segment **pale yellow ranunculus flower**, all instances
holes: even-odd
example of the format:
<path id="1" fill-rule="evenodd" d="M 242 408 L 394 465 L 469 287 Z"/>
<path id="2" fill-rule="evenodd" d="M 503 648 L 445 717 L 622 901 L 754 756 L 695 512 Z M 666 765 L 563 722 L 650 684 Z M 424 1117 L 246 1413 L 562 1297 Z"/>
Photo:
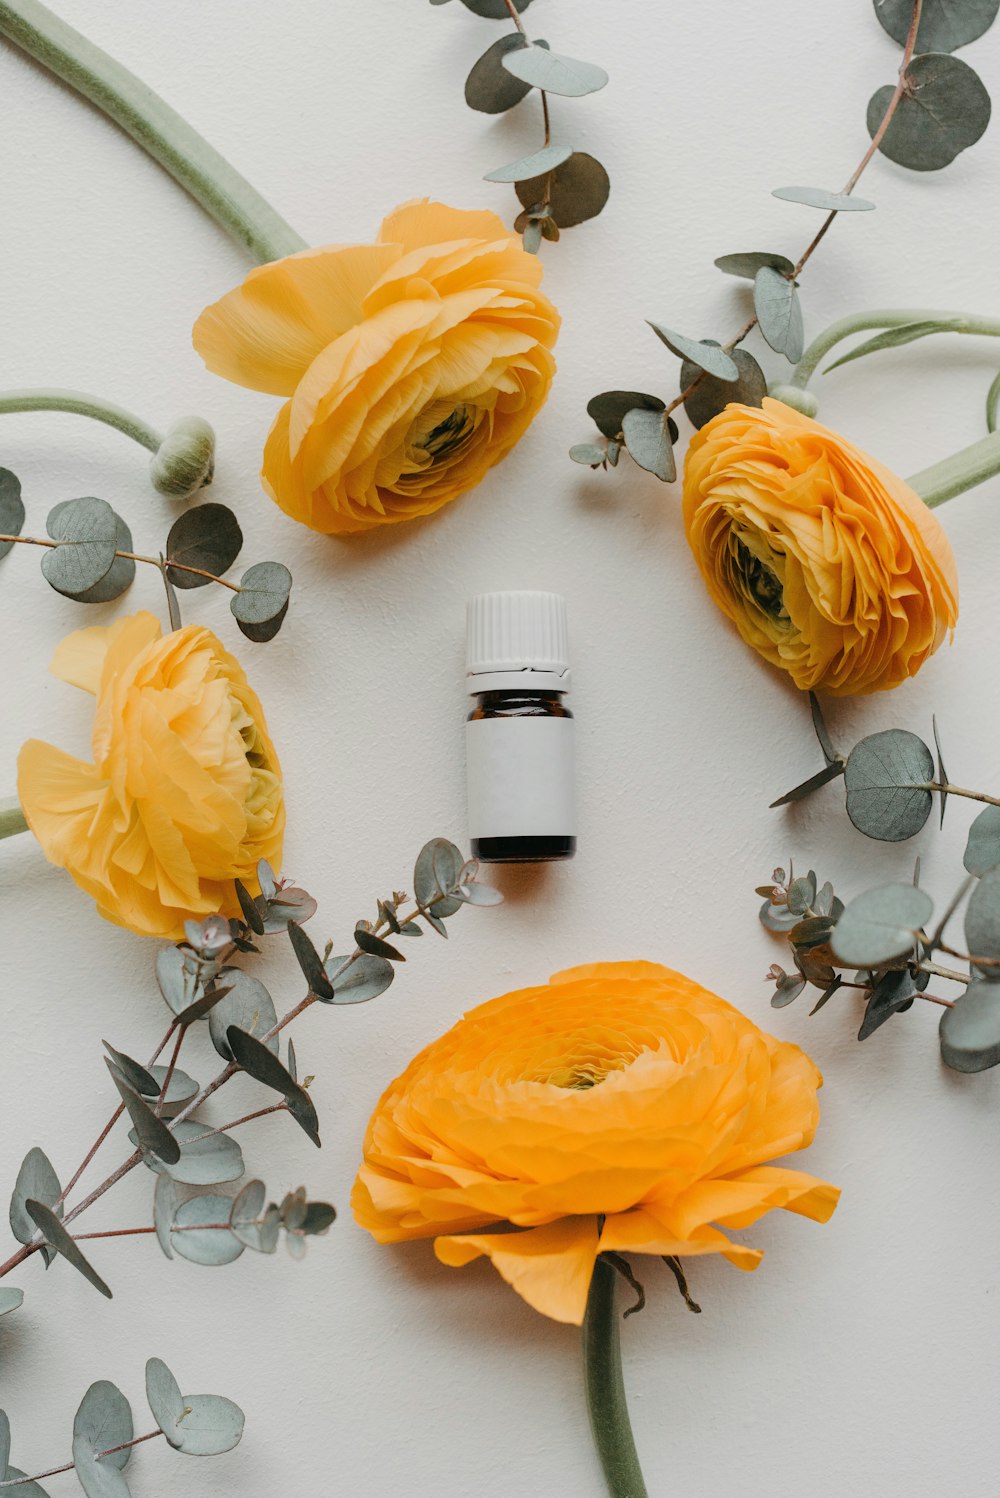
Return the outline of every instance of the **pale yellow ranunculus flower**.
<path id="1" fill-rule="evenodd" d="M 544 986 L 509 993 L 479 1006 L 425 1049 L 381 1097 L 369 1124 L 351 1203 L 356 1220 L 382 1244 L 434 1237 L 438 1259 L 458 1268 L 485 1254 L 505 1280 L 533 1307 L 558 1321 L 581 1323 L 596 1258 L 603 1251 L 672 1256 L 720 1254 L 742 1269 L 756 1269 L 762 1252 L 728 1236 L 779 1207 L 824 1223 L 835 1209 L 840 1191 L 823 1180 L 770 1162 L 809 1145 L 817 1125 L 820 1072 L 800 1048 L 764 1033 L 734 1007 L 684 976 L 654 963 L 635 961 L 583 966 L 557 974 Z"/>
<path id="2" fill-rule="evenodd" d="M 95 899 L 100 915 L 139 934 L 177 939 L 187 918 L 215 913 L 240 914 L 233 882 L 238 878 L 257 891 L 256 866 L 261 858 L 280 867 L 285 815 L 280 768 L 260 704 L 240 665 L 206 627 L 188 626 L 164 635 L 154 615 L 143 611 L 105 627 L 86 628 L 69 635 L 54 653 L 53 673 L 96 696 L 92 764 L 36 739 L 24 744 L 18 759 L 18 793 L 26 820 L 50 861 L 68 870 L 77 884 Z"/>
<path id="3" fill-rule="evenodd" d="M 551 351 L 560 325 L 556 311 L 539 290 L 543 267 L 495 214 L 418 201 L 400 207 L 383 222 L 377 244 L 312 248 L 253 269 L 241 285 L 205 310 L 194 325 L 194 344 L 211 370 L 237 383 L 287 398 L 266 441 L 262 474 L 264 488 L 285 512 L 318 531 L 340 535 L 431 514 L 472 487 L 517 444 L 548 395 L 555 366 Z"/>
<path id="4" fill-rule="evenodd" d="M 958 571 L 948 539 L 933 513 L 903 480 L 837 433 L 772 398 L 760 409 L 731 404 L 693 436 L 686 457 L 683 500 L 686 535 L 711 597 L 753 649 L 791 676 L 797 687 L 838 695 L 862 694 L 892 688 L 914 674 L 954 628 L 958 614 Z"/>

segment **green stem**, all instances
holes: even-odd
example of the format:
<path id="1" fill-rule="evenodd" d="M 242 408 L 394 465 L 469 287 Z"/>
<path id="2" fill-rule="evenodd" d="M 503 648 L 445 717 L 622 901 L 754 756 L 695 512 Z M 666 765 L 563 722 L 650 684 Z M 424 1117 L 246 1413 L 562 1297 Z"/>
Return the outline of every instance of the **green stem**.
<path id="1" fill-rule="evenodd" d="M 52 388 L 31 388 L 0 392 L 0 414 L 43 411 L 69 412 L 91 418 L 116 429 L 154 453 L 158 451 L 164 439 L 162 434 L 134 414 L 109 402 L 76 391 Z"/>
<path id="2" fill-rule="evenodd" d="M 805 351 L 788 382 L 794 387 L 805 389 L 821 361 L 838 343 L 856 333 L 868 330 L 898 327 L 913 322 L 938 321 L 949 324 L 944 331 L 981 336 L 1000 337 L 1000 320 L 956 311 L 921 308 L 888 308 L 856 313 L 834 322 L 815 338 Z"/>
<path id="3" fill-rule="evenodd" d="M 592 1432 L 611 1498 L 649 1498 L 634 1442 L 627 1406 L 622 1372 L 618 1314 L 615 1308 L 617 1273 L 607 1260 L 599 1256 L 595 1264 L 583 1326 L 583 1347 L 587 1398 Z"/>
<path id="4" fill-rule="evenodd" d="M 28 831 L 29 827 L 17 798 L 0 800 L 0 840 Z"/>
<path id="5" fill-rule="evenodd" d="M 1000 470 L 1000 433 L 993 431 L 990 435 L 910 477 L 907 482 L 931 509 L 996 475 Z"/>
<path id="6" fill-rule="evenodd" d="M 232 166 L 174 111 L 132 73 L 35 0 L 0 0 L 0 33 L 97 106 L 131 136 L 192 195 L 219 224 L 260 263 L 276 259 L 305 248 L 305 242 Z"/>

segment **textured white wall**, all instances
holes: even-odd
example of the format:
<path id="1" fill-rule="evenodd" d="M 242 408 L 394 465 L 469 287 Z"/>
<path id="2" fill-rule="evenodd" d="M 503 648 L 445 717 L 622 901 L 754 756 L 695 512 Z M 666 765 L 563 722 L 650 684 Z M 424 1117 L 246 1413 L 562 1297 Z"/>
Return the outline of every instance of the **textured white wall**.
<path id="1" fill-rule="evenodd" d="M 788 816 L 766 803 L 818 764 L 803 704 L 732 637 L 703 595 L 681 533 L 677 494 L 627 464 L 606 478 L 570 466 L 565 449 L 588 435 L 585 400 L 607 385 L 669 389 L 674 363 L 643 325 L 647 315 L 701 336 L 736 326 L 746 293 L 711 268 L 715 254 L 759 246 L 797 252 L 819 219 L 767 194 L 788 181 L 839 186 L 865 147 L 864 105 L 899 60 L 864 0 L 834 5 L 538 0 L 530 17 L 553 44 L 605 63 L 613 82 L 600 96 L 554 104 L 556 129 L 606 161 L 614 188 L 605 216 L 544 250 L 547 288 L 565 317 L 554 396 L 519 451 L 473 494 L 434 521 L 337 544 L 293 526 L 258 490 L 256 466 L 273 402 L 207 376 L 188 343 L 194 314 L 244 274 L 243 257 L 126 138 L 17 55 L 0 47 L 4 262 L 1 385 L 78 385 L 131 405 L 155 422 L 199 411 L 219 430 L 217 497 L 239 511 L 249 560 L 283 557 L 297 579 L 292 614 L 277 642 L 258 648 L 236 636 L 221 589 L 187 596 L 189 616 L 210 620 L 247 663 L 285 760 L 290 818 L 286 863 L 321 899 L 316 933 L 345 932 L 377 893 L 408 878 L 413 852 L 433 833 L 462 838 L 462 605 L 476 589 L 544 586 L 569 597 L 581 742 L 581 851 L 572 866 L 505 875 L 502 909 L 462 914 L 447 945 L 425 940 L 387 997 L 359 1010 L 311 1012 L 297 1042 L 326 1126 L 322 1155 L 289 1122 L 244 1133 L 248 1162 L 276 1191 L 303 1180 L 341 1205 L 341 1221 L 303 1265 L 249 1255 L 225 1271 L 166 1263 L 146 1238 L 94 1246 L 94 1262 L 116 1287 L 109 1306 L 66 1267 L 25 1270 L 26 1307 L 0 1329 L 2 1396 L 15 1424 L 15 1461 L 32 1471 L 67 1457 L 73 1409 L 92 1378 L 116 1379 L 141 1409 L 144 1359 L 161 1354 L 189 1387 L 228 1393 L 247 1409 L 244 1445 L 210 1466 L 142 1447 L 132 1464 L 137 1494 L 256 1498 L 280 1492 L 407 1493 L 455 1498 L 602 1493 L 582 1405 L 575 1331 L 539 1319 L 483 1265 L 458 1273 L 437 1266 L 428 1246 L 380 1250 L 349 1221 L 346 1205 L 365 1120 L 383 1084 L 470 1004 L 578 961 L 639 955 L 678 965 L 813 1053 L 826 1074 L 824 1122 L 807 1164 L 845 1186 L 842 1207 L 827 1229 L 779 1214 L 753 1233 L 768 1255 L 754 1277 L 704 1259 L 692 1268 L 703 1317 L 687 1316 L 665 1271 L 649 1270 L 650 1307 L 624 1333 L 635 1428 L 653 1494 L 689 1498 L 729 1487 L 750 1498 L 994 1493 L 998 1077 L 946 1074 L 937 1060 L 936 1012 L 924 1005 L 858 1047 L 849 1001 L 771 1013 L 761 976 L 777 952 L 758 928 L 752 886 L 791 853 L 850 890 L 909 872 L 919 850 L 930 889 L 951 894 L 970 817 L 962 806 L 900 850 L 868 844 L 848 826 L 836 787 Z M 423 0 L 297 2 L 61 0 L 62 13 L 158 88 L 314 242 L 370 238 L 384 210 L 415 194 L 510 212 L 510 194 L 479 176 L 536 144 L 533 104 L 494 124 L 464 107 L 464 73 L 501 27 Z M 3 1181 L 31 1143 L 42 1143 L 66 1177 L 108 1112 L 100 1039 L 146 1054 L 166 1017 L 151 981 L 152 946 L 102 924 L 76 889 L 26 840 L 1 847 Z M 923 179 L 876 160 L 863 188 L 880 210 L 837 223 L 803 283 L 809 331 L 859 306 L 911 303 L 996 311 L 996 127 L 948 172 Z M 843 740 L 898 723 L 926 734 L 937 711 L 952 776 L 975 787 L 1000 785 L 996 583 L 1000 484 L 993 482 L 943 512 L 962 572 L 963 614 L 955 643 L 896 695 L 845 705 L 831 716 Z M 998 347 L 942 339 L 830 377 L 821 414 L 906 474 L 977 438 Z M 0 795 L 12 789 L 16 749 L 31 734 L 85 751 L 88 703 L 45 673 L 55 641 L 90 615 L 50 593 L 25 548 L 2 563 Z M 32 529 L 58 499 L 95 492 L 124 510 L 140 547 L 157 548 L 171 516 L 146 485 L 142 453 L 115 434 L 67 416 L 3 418 L 0 461 L 21 475 Z M 148 1221 L 150 1180 L 140 1171 L 92 1214 L 95 1227 Z M 1000 81 L 1000 28 L 965 54 L 991 85 Z M 299 988 L 284 950 L 267 961 L 278 998 Z M 159 580 L 143 568 L 132 603 L 160 609 Z M 189 1067 L 209 1075 L 208 1041 Z"/>

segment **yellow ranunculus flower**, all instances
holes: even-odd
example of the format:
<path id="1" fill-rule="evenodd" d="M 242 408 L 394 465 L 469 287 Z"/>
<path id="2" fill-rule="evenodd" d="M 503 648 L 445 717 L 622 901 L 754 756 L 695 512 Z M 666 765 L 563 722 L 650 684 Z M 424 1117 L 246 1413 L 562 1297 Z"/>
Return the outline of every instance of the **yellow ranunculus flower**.
<path id="1" fill-rule="evenodd" d="M 917 672 L 957 623 L 958 572 L 948 539 L 933 513 L 901 479 L 838 434 L 771 398 L 759 409 L 731 404 L 692 437 L 685 464 L 683 505 L 687 537 L 710 594 L 752 648 L 791 676 L 798 688 L 848 696 L 892 688 Z"/>
<path id="2" fill-rule="evenodd" d="M 206 627 L 188 626 L 163 636 L 156 617 L 142 611 L 106 627 L 85 628 L 68 636 L 56 650 L 51 669 L 62 679 L 96 695 L 92 765 L 37 739 L 25 743 L 18 759 L 18 792 L 24 815 L 49 860 L 69 871 L 77 884 L 95 899 L 100 915 L 139 934 L 170 938 L 182 936 L 184 919 L 216 912 L 239 915 L 233 881 L 238 878 L 257 890 L 255 867 L 262 857 L 279 867 L 285 818 L 280 768 L 260 704 L 239 664 Z"/>
<path id="3" fill-rule="evenodd" d="M 559 1321 L 581 1323 L 596 1256 L 603 1250 L 676 1256 L 720 1253 L 742 1269 L 756 1268 L 762 1252 L 731 1240 L 720 1228 L 744 1229 L 778 1206 L 822 1222 L 829 1218 L 840 1195 L 837 1188 L 808 1175 L 767 1162 L 810 1144 L 818 1121 L 819 1070 L 797 1046 L 769 1037 L 732 1006 L 676 972 L 646 961 L 583 966 L 555 975 L 547 986 L 510 993 L 477 1007 L 419 1055 L 381 1098 L 368 1127 L 351 1205 L 357 1221 L 383 1243 L 433 1237 L 439 1260 L 458 1267 L 484 1255 L 530 1305 Z"/>
<path id="4" fill-rule="evenodd" d="M 286 513 L 323 533 L 353 532 L 430 514 L 474 486 L 518 441 L 547 397 L 555 367 L 551 351 L 560 323 L 555 309 L 539 291 L 541 264 L 492 212 L 470 212 L 423 201 L 405 204 L 383 222 L 377 244 L 312 248 L 252 270 L 242 285 L 202 312 L 194 328 L 194 344 L 210 369 L 241 385 L 287 397 L 266 442 L 262 475 L 264 488 Z"/>

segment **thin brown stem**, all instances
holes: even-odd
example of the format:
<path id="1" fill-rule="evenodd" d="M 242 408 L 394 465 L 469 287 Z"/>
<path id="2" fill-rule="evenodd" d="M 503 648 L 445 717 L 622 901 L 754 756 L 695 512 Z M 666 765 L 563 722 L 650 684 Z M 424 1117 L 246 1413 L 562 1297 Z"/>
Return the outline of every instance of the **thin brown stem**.
<path id="1" fill-rule="evenodd" d="M 1000 807 L 1000 799 L 986 794 L 955 786 L 949 782 L 941 783 L 931 782 L 920 786 L 919 788 L 972 799 L 978 802 Z"/>
<path id="2" fill-rule="evenodd" d="M 187 1032 L 187 1026 L 180 1025 L 177 1037 L 155 1107 L 156 1116 L 162 1115 L 166 1100 L 169 1087 L 175 1072 L 180 1051 Z"/>
<path id="3" fill-rule="evenodd" d="M 10 1478 L 0 1481 L 0 1489 L 22 1487 L 30 1483 L 35 1483 L 52 1476 L 74 1471 L 76 1464 L 72 1462 L 23 1478 Z M 94 1460 L 101 1460 L 115 1454 L 161 1436 L 164 1432 L 157 1430 L 95 1454 Z"/>
<path id="4" fill-rule="evenodd" d="M 192 1137 L 185 1144 L 193 1144 L 208 1138 L 228 1133 L 235 1128 L 254 1120 L 282 1111 L 288 1111 L 286 1102 L 282 1102 L 264 1107 L 242 1116 L 227 1124 L 210 1129 L 203 1133 Z"/>
<path id="5" fill-rule="evenodd" d="M 515 26 L 522 36 L 527 37 L 526 29 L 516 8 L 512 0 L 505 0 L 506 7 Z"/>
<path id="6" fill-rule="evenodd" d="M 207 570 L 172 561 L 166 563 L 168 568 L 202 577 L 237 593 L 242 591 L 239 585 L 226 580 Z M 0 543 L 29 544 L 56 550 L 67 542 L 20 535 L 0 534 Z M 115 550 L 115 557 L 149 564 L 159 568 L 161 564 L 158 558 L 121 550 Z"/>
<path id="7" fill-rule="evenodd" d="M 913 55 L 921 13 L 923 0 L 915 0 L 910 26 L 900 66 L 896 88 L 888 104 L 884 115 L 869 147 L 842 190 L 845 195 L 850 195 L 874 156 L 906 91 L 906 72 Z M 834 210 L 827 216 L 819 230 L 803 252 L 788 277 L 795 281 L 839 215 L 839 210 Z M 706 376 L 702 373 L 668 404 L 664 414 L 668 415 L 678 408 L 698 387 Z M 757 325 L 758 319 L 755 314 L 734 338 L 724 346 L 729 353 L 741 343 Z"/>
<path id="8" fill-rule="evenodd" d="M 965 985 L 970 980 L 968 975 L 933 963 L 924 961 L 916 964 L 918 970 L 932 975 L 941 977 Z"/>

